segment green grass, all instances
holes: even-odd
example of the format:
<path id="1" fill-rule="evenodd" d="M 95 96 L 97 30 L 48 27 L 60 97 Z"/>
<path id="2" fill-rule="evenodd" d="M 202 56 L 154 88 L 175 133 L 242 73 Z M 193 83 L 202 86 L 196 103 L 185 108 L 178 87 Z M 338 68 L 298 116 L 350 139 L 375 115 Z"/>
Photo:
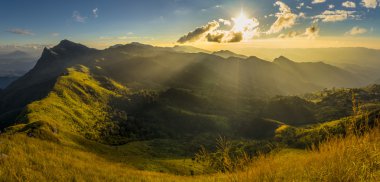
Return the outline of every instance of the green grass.
<path id="1" fill-rule="evenodd" d="M 42 131 L 43 127 L 37 128 L 34 130 L 27 130 L 28 125 L 36 125 L 38 123 L 43 126 L 47 126 L 43 133 L 56 136 L 60 140 L 65 140 L 65 136 L 59 135 L 62 131 L 75 133 L 84 135 L 88 138 L 98 141 L 104 140 L 102 129 L 108 127 L 112 127 L 112 123 L 110 114 L 111 108 L 109 105 L 110 100 L 119 97 L 128 93 L 128 89 L 111 80 L 107 80 L 109 89 L 107 89 L 101 85 L 102 84 L 92 77 L 88 68 L 83 66 L 77 66 L 67 70 L 69 74 L 59 77 L 52 91 L 42 100 L 33 102 L 27 106 L 22 118 L 18 119 L 26 125 L 18 125 L 8 128 L 8 131 L 13 130 L 17 131 L 21 130 L 28 133 Z"/>

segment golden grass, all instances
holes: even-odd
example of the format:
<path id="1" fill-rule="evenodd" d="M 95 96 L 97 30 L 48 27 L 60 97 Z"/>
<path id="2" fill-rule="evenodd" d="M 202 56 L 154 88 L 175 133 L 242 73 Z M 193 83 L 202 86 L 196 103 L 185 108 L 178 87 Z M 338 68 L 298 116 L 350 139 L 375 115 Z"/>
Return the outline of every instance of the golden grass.
<path id="1" fill-rule="evenodd" d="M 28 137 L 22 134 L 10 135 L 5 135 L 0 138 L 0 181 L 356 181 L 380 181 L 380 129 L 374 129 L 373 131 L 360 137 L 352 135 L 346 138 L 334 138 L 320 145 L 319 149 L 313 149 L 308 151 L 287 149 L 280 152 L 260 157 L 252 162 L 246 171 L 242 171 L 228 174 L 216 174 L 193 176 L 180 176 L 172 174 L 138 170 L 126 162 L 116 162 L 90 151 L 64 144 L 60 144 Z"/>
<path id="2" fill-rule="evenodd" d="M 230 179 L 234 181 L 326 181 L 343 182 L 351 181 L 355 182 L 360 181 L 380 181 L 380 129 L 374 129 L 373 131 L 360 137 L 353 135 L 343 138 L 333 138 L 326 142 L 321 144 L 318 149 L 313 149 L 308 151 L 300 152 L 289 151 L 267 156 L 262 156 L 253 163 L 249 170 L 230 175 Z"/>

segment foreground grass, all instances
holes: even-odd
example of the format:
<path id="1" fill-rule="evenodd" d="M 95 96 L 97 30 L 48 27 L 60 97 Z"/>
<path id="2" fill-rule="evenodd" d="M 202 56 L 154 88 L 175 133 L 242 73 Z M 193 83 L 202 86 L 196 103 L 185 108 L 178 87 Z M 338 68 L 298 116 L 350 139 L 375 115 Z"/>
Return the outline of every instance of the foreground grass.
<path id="1" fill-rule="evenodd" d="M 192 176 L 183 176 L 167 173 L 163 173 L 139 170 L 134 167 L 126 161 L 118 161 L 112 160 L 112 156 L 105 157 L 113 154 L 105 152 L 101 155 L 93 152 L 84 148 L 74 147 L 68 144 L 61 144 L 28 137 L 22 134 L 10 135 L 5 135 L 0 137 L 0 181 L 380 181 L 380 129 L 376 129 L 362 136 L 350 136 L 346 138 L 334 138 L 320 145 L 319 149 L 314 149 L 306 151 L 294 150 L 287 149 L 266 156 L 262 156 L 252 162 L 247 170 L 229 174 L 216 174 Z M 129 147 L 122 147 L 116 150 L 122 150 Z"/>
<path id="2" fill-rule="evenodd" d="M 377 128 L 361 137 L 352 135 L 345 138 L 333 138 L 326 142 L 321 144 L 318 149 L 315 148 L 309 151 L 300 152 L 288 151 L 283 151 L 274 155 L 260 157 L 251 165 L 247 171 L 232 174 L 231 179 L 238 181 L 343 181 L 380 181 L 380 130 Z"/>

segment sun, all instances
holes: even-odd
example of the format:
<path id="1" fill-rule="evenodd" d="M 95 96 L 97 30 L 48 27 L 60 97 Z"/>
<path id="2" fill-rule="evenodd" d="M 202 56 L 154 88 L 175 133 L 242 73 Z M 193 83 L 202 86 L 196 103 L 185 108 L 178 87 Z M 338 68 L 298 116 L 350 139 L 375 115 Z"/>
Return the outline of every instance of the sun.
<path id="1" fill-rule="evenodd" d="M 234 25 L 233 30 L 239 32 L 244 32 L 251 23 L 252 19 L 251 21 L 244 13 L 242 9 L 238 17 L 232 18 L 232 19 L 234 23 Z"/>
<path id="2" fill-rule="evenodd" d="M 257 27 L 259 24 L 259 22 L 254 18 L 248 18 L 246 14 L 245 14 L 243 10 L 241 10 L 239 15 L 236 17 L 232 18 L 233 24 L 232 31 L 236 33 L 241 33 L 243 37 L 243 40 L 248 40 L 254 37 L 257 32 Z"/>

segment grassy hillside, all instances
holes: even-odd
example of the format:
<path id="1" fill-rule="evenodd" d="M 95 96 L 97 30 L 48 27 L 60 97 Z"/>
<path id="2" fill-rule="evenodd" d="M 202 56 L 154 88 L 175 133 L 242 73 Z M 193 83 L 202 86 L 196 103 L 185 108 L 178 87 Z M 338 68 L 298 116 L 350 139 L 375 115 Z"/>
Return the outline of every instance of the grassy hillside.
<path id="1" fill-rule="evenodd" d="M 378 167 L 370 161 L 378 161 L 378 156 L 372 156 L 378 149 L 368 142 L 372 140 L 376 146 L 379 142 L 374 137 L 380 135 L 378 129 L 369 130 L 378 119 L 380 87 L 376 85 L 359 89 L 349 89 L 327 90 L 303 96 L 284 96 L 268 97 L 281 90 L 295 91 L 306 86 L 314 87 L 316 79 L 327 84 L 331 81 L 306 71 L 316 67 L 330 77 L 336 72 L 337 68 L 322 64 L 299 64 L 282 57 L 273 63 L 251 57 L 244 60 L 239 58 L 226 58 L 202 53 L 188 54 L 136 43 L 114 47 L 103 51 L 98 51 L 67 41 L 63 41 L 53 49 L 45 49 L 42 57 L 35 68 L 2 92 L 1 105 L 4 112 L 0 116 L 0 127 L 5 132 L 0 134 L 0 180 L 43 181 L 192 181 L 240 181 L 248 179 L 255 181 L 287 180 L 291 181 L 324 180 L 330 181 L 333 176 L 328 171 L 341 170 L 325 161 L 338 161 L 347 170 L 353 170 L 355 175 L 366 181 L 376 178 Z M 351 146 L 356 146 L 371 153 L 367 162 Z M 351 154 L 346 158 L 365 168 L 347 166 L 345 159 L 336 158 L 347 153 Z M 359 179 L 343 173 L 336 176 L 342 181 Z M 347 145 L 345 150 L 332 151 L 331 145 Z M 340 80 L 349 76 L 343 70 L 334 80 Z M 316 168 L 326 169 L 325 174 L 320 174 Z M 359 131 L 351 134 L 349 126 Z M 296 80 L 290 86 L 287 80 Z"/>
<path id="2" fill-rule="evenodd" d="M 130 144 L 116 148 L 80 139 L 87 145 L 79 145 L 71 143 L 58 144 L 54 142 L 41 140 L 21 134 L 0 136 L 0 171 L 1 181 L 296 181 L 380 181 L 380 159 L 379 155 L 380 141 L 380 128 L 376 128 L 361 136 L 351 135 L 345 138 L 331 138 L 317 148 L 309 150 L 295 150 L 285 149 L 253 159 L 246 169 L 237 172 L 222 174 L 217 173 L 197 175 L 203 171 L 201 167 L 189 160 L 179 159 L 168 159 L 153 160 L 147 153 L 148 148 L 143 144 Z M 138 170 L 142 168 L 133 165 L 146 163 L 146 170 Z M 152 169 L 159 172 L 151 172 Z M 191 172 L 196 176 L 190 176 Z"/>
<path id="3" fill-rule="evenodd" d="M 75 68 L 69 68 L 64 76 L 59 77 L 51 92 L 44 99 L 32 103 L 27 106 L 24 112 L 18 119 L 18 122 L 25 124 L 18 125 L 8 128 L 8 130 L 21 131 L 33 136 L 51 139 L 55 140 L 59 140 L 61 132 L 72 132 L 77 133 L 97 141 L 104 139 L 105 132 L 101 130 L 108 125 L 112 125 L 109 112 L 111 109 L 108 104 L 112 98 L 121 97 L 121 93 L 126 94 L 127 89 L 108 79 L 109 89 L 102 87 L 99 82 L 89 75 L 89 69 L 83 66 L 78 66 Z"/>

